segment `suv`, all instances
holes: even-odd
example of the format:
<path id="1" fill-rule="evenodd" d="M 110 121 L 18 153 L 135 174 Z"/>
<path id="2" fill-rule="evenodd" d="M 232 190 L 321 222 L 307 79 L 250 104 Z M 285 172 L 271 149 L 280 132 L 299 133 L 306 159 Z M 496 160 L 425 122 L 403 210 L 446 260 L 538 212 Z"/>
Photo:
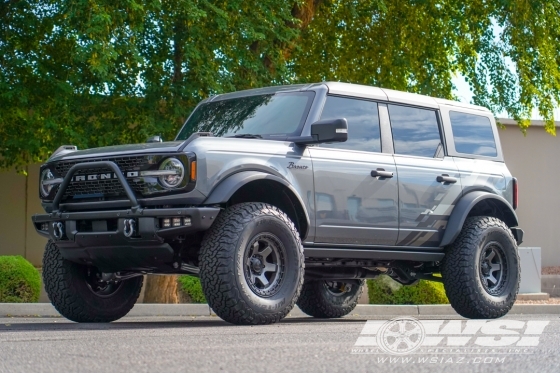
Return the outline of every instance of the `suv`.
<path id="1" fill-rule="evenodd" d="M 200 277 L 206 300 L 218 316 L 233 324 L 269 324 L 283 319 L 297 303 L 303 312 L 319 318 L 341 317 L 352 311 L 360 297 L 364 280 L 384 274 L 407 286 L 421 279 L 443 282 L 449 299 L 456 312 L 468 318 L 497 318 L 509 312 L 517 296 L 520 274 L 517 247 L 523 237 L 516 214 L 517 182 L 506 168 L 493 115 L 485 108 L 430 97 L 365 86 L 340 83 L 321 83 L 262 88 L 214 96 L 198 104 L 173 142 L 163 142 L 156 136 L 144 144 L 117 146 L 78 151 L 74 146 L 61 146 L 41 168 L 39 191 L 46 214 L 32 217 L 37 233 L 49 238 L 44 254 L 43 271 L 45 288 L 54 307 L 66 318 L 80 322 L 109 322 L 125 316 L 137 301 L 145 274 L 186 274 Z"/>

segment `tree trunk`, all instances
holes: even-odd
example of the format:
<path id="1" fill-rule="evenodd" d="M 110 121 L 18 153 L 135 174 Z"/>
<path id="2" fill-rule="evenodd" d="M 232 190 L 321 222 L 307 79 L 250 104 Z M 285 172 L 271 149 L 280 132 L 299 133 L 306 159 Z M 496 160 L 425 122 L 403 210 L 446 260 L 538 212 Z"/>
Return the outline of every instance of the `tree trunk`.
<path id="1" fill-rule="evenodd" d="M 177 276 L 175 275 L 149 275 L 146 277 L 144 298 L 144 303 L 163 303 L 174 304 L 179 303 Z"/>

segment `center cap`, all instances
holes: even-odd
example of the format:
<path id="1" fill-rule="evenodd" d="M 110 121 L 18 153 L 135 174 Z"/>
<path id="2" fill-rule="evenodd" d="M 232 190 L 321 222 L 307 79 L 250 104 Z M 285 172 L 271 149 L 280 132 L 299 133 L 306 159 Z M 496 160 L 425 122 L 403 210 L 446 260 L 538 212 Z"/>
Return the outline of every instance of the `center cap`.
<path id="1" fill-rule="evenodd" d="M 486 261 L 482 263 L 482 271 L 484 274 L 488 274 L 490 269 L 490 266 L 489 265 Z"/>
<path id="2" fill-rule="evenodd" d="M 259 273 L 261 272 L 264 267 L 262 260 L 256 257 L 252 257 L 250 260 L 251 268 L 254 272 Z"/>

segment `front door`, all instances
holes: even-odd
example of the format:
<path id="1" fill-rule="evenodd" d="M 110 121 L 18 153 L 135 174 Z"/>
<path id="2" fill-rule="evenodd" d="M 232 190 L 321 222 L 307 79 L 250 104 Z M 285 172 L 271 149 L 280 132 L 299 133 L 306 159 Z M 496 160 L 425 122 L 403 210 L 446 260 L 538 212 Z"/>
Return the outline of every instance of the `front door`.
<path id="1" fill-rule="evenodd" d="M 377 102 L 344 97 L 328 96 L 321 118 L 346 118 L 348 122 L 348 141 L 343 143 L 329 144 L 308 148 L 313 163 L 315 194 L 313 199 L 316 219 L 316 233 L 315 242 L 345 245 L 377 245 L 390 246 L 395 244 L 398 234 L 398 187 L 396 170 L 393 155 L 381 153 L 378 107 Z"/>

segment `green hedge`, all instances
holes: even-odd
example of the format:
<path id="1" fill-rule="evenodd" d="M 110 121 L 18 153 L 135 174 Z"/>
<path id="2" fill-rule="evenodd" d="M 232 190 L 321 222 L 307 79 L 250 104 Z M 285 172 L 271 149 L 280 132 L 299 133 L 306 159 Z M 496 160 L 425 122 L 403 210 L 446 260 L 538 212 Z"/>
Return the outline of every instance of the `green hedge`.
<path id="1" fill-rule="evenodd" d="M 37 269 L 30 263 L 21 256 L 0 256 L 0 303 L 19 303 L 38 302 L 39 298 L 41 283 L 40 275 Z"/>
<path id="2" fill-rule="evenodd" d="M 427 304 L 448 304 L 449 302 L 446 296 L 445 290 L 442 283 L 430 281 L 420 280 L 416 285 L 408 286 L 403 286 L 386 275 L 382 275 L 377 278 L 372 280 L 368 280 L 368 292 L 370 304 L 391 304 L 395 305 L 404 304 L 412 304 L 416 305 Z"/>
<path id="3" fill-rule="evenodd" d="M 181 292 L 186 295 L 187 299 L 190 303 L 207 303 L 202 290 L 201 284 L 199 278 L 191 276 L 185 275 L 178 277 L 179 287 Z"/>

